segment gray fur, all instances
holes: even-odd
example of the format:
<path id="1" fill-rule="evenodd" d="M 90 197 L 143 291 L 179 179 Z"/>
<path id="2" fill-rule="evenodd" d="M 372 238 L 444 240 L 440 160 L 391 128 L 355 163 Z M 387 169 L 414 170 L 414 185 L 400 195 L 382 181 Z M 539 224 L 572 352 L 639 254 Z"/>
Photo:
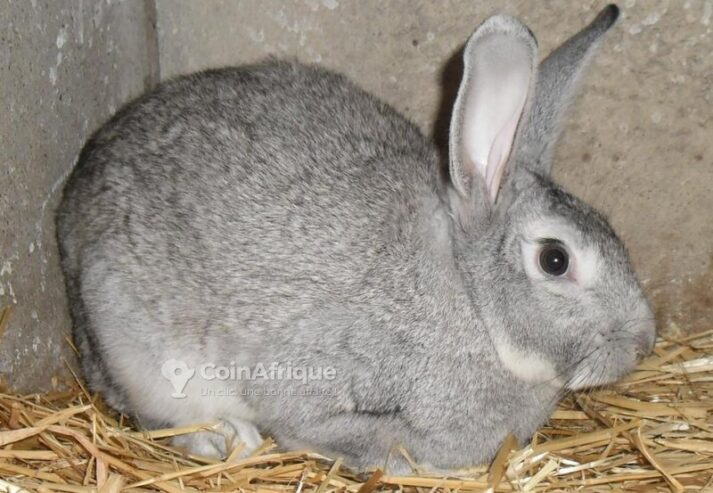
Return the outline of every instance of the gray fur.
<path id="1" fill-rule="evenodd" d="M 590 59 L 596 52 L 604 35 L 618 18 L 619 10 L 615 5 L 609 5 L 584 29 L 550 54 L 540 65 L 538 73 L 538 83 L 535 100 L 535 106 L 529 115 L 529 122 L 525 127 L 520 145 L 518 158 L 529 168 L 538 173 L 548 175 L 552 161 L 552 156 L 564 113 L 577 88 L 579 80 Z"/>
<path id="2" fill-rule="evenodd" d="M 123 109 L 88 142 L 67 185 L 57 219 L 62 262 L 86 378 L 115 407 L 154 427 L 222 419 L 227 435 L 248 441 L 250 423 L 285 447 L 310 447 L 325 453 L 344 456 L 354 467 L 382 466 L 392 445 L 401 444 L 419 461 L 446 470 L 489 460 L 510 431 L 524 443 L 547 418 L 560 395 L 578 377 L 588 386 L 610 382 L 629 372 L 639 357 L 650 350 L 654 333 L 650 310 L 631 269 L 624 248 L 602 216 L 540 175 L 516 165 L 495 205 L 482 200 L 479 189 L 463 196 L 440 173 L 436 150 L 409 121 L 341 76 L 319 68 L 290 63 L 270 63 L 204 72 L 173 80 Z M 200 396 L 197 379 L 188 382 L 186 399 L 170 399 L 171 386 L 161 377 L 161 364 L 170 359 L 247 366 L 276 362 L 337 369 L 336 379 L 318 384 L 333 391 L 327 396 L 286 395 L 304 387 L 297 380 L 230 381 L 237 391 L 268 389 L 284 392 L 270 397 L 247 395 L 230 400 Z M 523 239 L 536 221 L 565 223 L 577 239 L 571 250 L 590 252 L 597 260 L 596 278 L 585 288 L 557 292 L 560 281 L 529 278 L 522 252 Z M 525 354 L 537 354 L 557 367 L 554 381 L 526 382 L 507 367 L 495 345 L 504 338 Z M 184 443 L 199 453 L 225 453 L 226 443 L 188 437 Z M 547 97 L 555 101 L 560 87 L 549 87 Z"/>

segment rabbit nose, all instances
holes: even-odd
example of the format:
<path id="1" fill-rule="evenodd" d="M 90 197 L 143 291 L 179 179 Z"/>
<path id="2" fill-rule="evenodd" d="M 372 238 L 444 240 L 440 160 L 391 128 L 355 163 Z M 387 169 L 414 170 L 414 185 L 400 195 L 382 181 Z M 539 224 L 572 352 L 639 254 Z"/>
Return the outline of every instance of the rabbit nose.
<path id="1" fill-rule="evenodd" d="M 651 353 L 655 345 L 656 333 L 655 322 L 648 322 L 637 328 L 634 338 L 636 347 L 635 350 L 637 362 L 639 362 Z"/>

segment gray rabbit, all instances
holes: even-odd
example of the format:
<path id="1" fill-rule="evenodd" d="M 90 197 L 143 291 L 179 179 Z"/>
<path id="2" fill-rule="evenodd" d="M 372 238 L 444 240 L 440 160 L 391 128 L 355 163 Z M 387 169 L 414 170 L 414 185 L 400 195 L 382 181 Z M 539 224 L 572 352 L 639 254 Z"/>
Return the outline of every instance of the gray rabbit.
<path id="1" fill-rule="evenodd" d="M 450 173 L 443 173 L 435 147 L 405 118 L 337 73 L 295 63 L 273 62 L 203 72 L 171 80 L 124 108 L 91 138 L 66 186 L 57 217 L 58 235 L 77 341 L 87 382 L 118 410 L 135 416 L 144 426 L 176 426 L 215 421 L 220 425 L 208 431 L 184 436 L 179 443 L 198 455 L 223 456 L 241 441 L 250 452 L 269 434 L 285 448 L 306 447 L 344 459 L 359 470 L 382 465 L 395 445 L 401 444 L 417 461 L 445 471 L 490 460 L 508 432 L 527 442 L 566 391 L 610 383 L 628 373 L 652 348 L 656 333 L 652 313 L 632 270 L 624 247 L 602 215 L 549 181 L 551 160 L 564 110 L 590 57 L 619 14 L 613 5 L 537 66 L 537 42 L 528 28 L 512 17 L 492 16 L 474 32 L 464 50 L 464 74 L 450 125 Z"/>

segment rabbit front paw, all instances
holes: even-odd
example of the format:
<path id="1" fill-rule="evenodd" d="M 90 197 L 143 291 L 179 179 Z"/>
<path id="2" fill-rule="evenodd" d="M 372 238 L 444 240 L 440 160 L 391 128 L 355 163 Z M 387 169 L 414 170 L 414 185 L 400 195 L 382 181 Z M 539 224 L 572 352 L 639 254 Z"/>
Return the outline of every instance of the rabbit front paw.
<path id="1" fill-rule="evenodd" d="M 192 455 L 216 459 L 225 459 L 241 442 L 245 445 L 238 458 L 245 458 L 261 445 L 263 440 L 254 424 L 248 421 L 237 419 L 221 419 L 214 430 L 197 432 L 175 437 L 173 441 L 174 446 L 185 449 Z"/>

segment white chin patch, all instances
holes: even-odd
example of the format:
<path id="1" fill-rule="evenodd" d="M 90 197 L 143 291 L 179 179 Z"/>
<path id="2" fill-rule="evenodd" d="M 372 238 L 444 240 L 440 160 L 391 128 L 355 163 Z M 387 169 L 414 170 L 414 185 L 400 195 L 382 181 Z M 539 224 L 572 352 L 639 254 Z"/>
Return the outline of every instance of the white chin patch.
<path id="1" fill-rule="evenodd" d="M 506 369 L 512 373 L 516 378 L 529 383 L 547 383 L 558 388 L 563 386 L 563 382 L 557 375 L 555 365 L 543 356 L 536 353 L 524 351 L 516 348 L 504 336 L 500 336 L 495 339 L 495 346 L 500 360 Z"/>

